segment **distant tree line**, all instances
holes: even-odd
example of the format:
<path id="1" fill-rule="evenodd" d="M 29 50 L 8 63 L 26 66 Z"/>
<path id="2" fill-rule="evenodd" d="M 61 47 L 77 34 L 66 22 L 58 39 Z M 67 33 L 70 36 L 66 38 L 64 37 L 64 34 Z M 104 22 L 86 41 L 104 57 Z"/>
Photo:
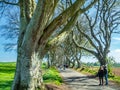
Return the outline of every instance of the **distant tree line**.
<path id="1" fill-rule="evenodd" d="M 89 66 L 100 66 L 99 62 L 86 62 L 88 63 L 83 62 L 84 65 Z M 112 66 L 113 67 L 120 67 L 120 62 L 114 62 Z"/>

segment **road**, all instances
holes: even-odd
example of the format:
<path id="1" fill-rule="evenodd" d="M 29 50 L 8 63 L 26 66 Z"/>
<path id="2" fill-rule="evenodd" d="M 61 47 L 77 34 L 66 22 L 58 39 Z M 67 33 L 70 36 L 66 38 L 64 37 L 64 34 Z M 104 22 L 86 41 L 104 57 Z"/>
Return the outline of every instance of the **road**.
<path id="1" fill-rule="evenodd" d="M 108 83 L 110 84 L 106 86 L 107 85 L 99 86 L 99 81 L 95 78 L 89 77 L 83 74 L 78 72 L 71 69 L 61 70 L 59 69 L 60 72 L 62 77 L 63 77 L 64 82 L 70 90 L 120 90 L 120 87 L 112 83 Z"/>

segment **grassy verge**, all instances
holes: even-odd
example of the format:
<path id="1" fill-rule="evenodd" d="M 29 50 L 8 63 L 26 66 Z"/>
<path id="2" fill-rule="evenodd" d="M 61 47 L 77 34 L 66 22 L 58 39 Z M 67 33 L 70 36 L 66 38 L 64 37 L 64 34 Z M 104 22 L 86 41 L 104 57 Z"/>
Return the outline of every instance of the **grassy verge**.
<path id="1" fill-rule="evenodd" d="M 44 76 L 43 74 L 43 79 L 45 83 L 50 83 L 58 85 L 61 85 L 62 81 L 63 82 L 61 77 L 60 77 L 59 73 L 56 68 L 52 67 L 46 70 Z"/>
<path id="2" fill-rule="evenodd" d="M 110 77 L 109 80 L 113 81 L 119 85 L 120 85 L 120 76 L 113 76 L 115 77 Z"/>
<path id="3" fill-rule="evenodd" d="M 98 68 L 93 68 L 93 69 L 86 67 L 84 68 L 77 69 L 77 71 L 79 71 L 85 74 L 90 75 L 96 75 L 98 71 Z M 117 75 L 110 74 L 108 79 L 111 81 L 112 81 L 120 85 L 120 76 L 115 76 Z"/>
<path id="4" fill-rule="evenodd" d="M 15 62 L 10 62 L 8 63 L 4 62 L 6 63 L 0 62 L 0 90 L 10 90 L 10 86 L 11 87 L 14 76 L 14 75 L 16 64 Z M 58 70 L 57 72 L 56 68 L 44 69 L 46 68 L 45 65 L 42 66 L 44 74 L 43 77 L 45 83 L 53 83 L 59 85 L 61 84 L 62 80 L 60 76 Z"/>
<path id="5" fill-rule="evenodd" d="M 87 67 L 82 67 L 84 68 L 80 68 L 76 70 L 79 71 L 85 74 L 92 75 L 96 75 L 98 70 L 99 69 L 91 69 Z"/>
<path id="6" fill-rule="evenodd" d="M 12 83 L 14 75 L 16 63 L 0 63 L 0 90 L 10 90 L 10 87 Z"/>

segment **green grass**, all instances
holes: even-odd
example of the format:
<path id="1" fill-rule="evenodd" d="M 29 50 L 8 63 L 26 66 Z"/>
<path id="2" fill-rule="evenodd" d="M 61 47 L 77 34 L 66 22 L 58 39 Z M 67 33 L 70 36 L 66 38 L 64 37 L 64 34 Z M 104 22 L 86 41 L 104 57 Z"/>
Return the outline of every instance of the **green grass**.
<path id="1" fill-rule="evenodd" d="M 115 82 L 120 85 L 120 76 L 113 76 L 115 77 L 110 77 L 109 80 L 111 80 Z"/>
<path id="2" fill-rule="evenodd" d="M 84 68 L 80 68 L 77 70 L 86 74 L 96 75 L 97 74 L 97 70 L 92 70 L 88 67 L 82 67 Z"/>
<path id="3" fill-rule="evenodd" d="M 0 90 L 10 90 L 11 85 L 13 80 L 15 69 L 16 63 L 10 62 L 12 63 L 0 63 Z"/>
<path id="4" fill-rule="evenodd" d="M 2 63 L 4 62 L 0 62 L 0 90 L 10 90 L 14 76 L 14 75 L 16 64 L 15 62 L 8 62 L 10 63 L 6 62 Z M 44 63 L 42 66 L 44 74 L 43 77 L 45 83 L 53 83 L 59 85 L 60 85 L 62 81 L 62 79 L 59 74 L 59 72 L 55 69 L 57 68 L 52 67 L 54 68 L 46 69 L 46 65 Z"/>
<path id="5" fill-rule="evenodd" d="M 60 77 L 59 73 L 56 68 L 52 67 L 52 68 L 47 69 L 44 75 L 43 74 L 43 79 L 45 83 L 53 83 L 59 85 L 63 82 L 61 77 Z"/>

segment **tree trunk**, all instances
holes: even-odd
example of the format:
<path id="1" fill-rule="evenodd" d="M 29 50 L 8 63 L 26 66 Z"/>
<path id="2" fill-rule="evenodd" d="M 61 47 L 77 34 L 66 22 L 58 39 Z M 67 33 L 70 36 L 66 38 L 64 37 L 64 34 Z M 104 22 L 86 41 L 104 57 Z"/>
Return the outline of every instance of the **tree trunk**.
<path id="1" fill-rule="evenodd" d="M 15 77 L 12 88 L 12 90 L 42 90 L 40 89 L 44 90 L 44 88 L 42 84 L 43 84 L 42 75 L 42 71 L 40 67 L 41 65 L 38 55 L 38 53 L 35 53 L 35 52 L 31 54 L 27 52 L 24 52 L 26 51 L 21 49 L 22 51 L 22 55 L 19 55 L 20 53 L 18 55 L 17 67 Z"/>
<path id="2" fill-rule="evenodd" d="M 103 66 L 101 65 L 106 65 L 106 59 L 99 59 L 100 65 Z"/>
<path id="3" fill-rule="evenodd" d="M 77 60 L 77 67 L 75 68 L 80 68 L 81 66 L 80 60 Z"/>
<path id="4" fill-rule="evenodd" d="M 50 68 L 51 64 L 50 66 L 50 57 L 48 53 L 48 55 L 47 66 L 47 68 Z"/>
<path id="5" fill-rule="evenodd" d="M 75 60 L 71 61 L 71 63 L 72 64 L 71 67 L 72 69 L 75 65 Z"/>

